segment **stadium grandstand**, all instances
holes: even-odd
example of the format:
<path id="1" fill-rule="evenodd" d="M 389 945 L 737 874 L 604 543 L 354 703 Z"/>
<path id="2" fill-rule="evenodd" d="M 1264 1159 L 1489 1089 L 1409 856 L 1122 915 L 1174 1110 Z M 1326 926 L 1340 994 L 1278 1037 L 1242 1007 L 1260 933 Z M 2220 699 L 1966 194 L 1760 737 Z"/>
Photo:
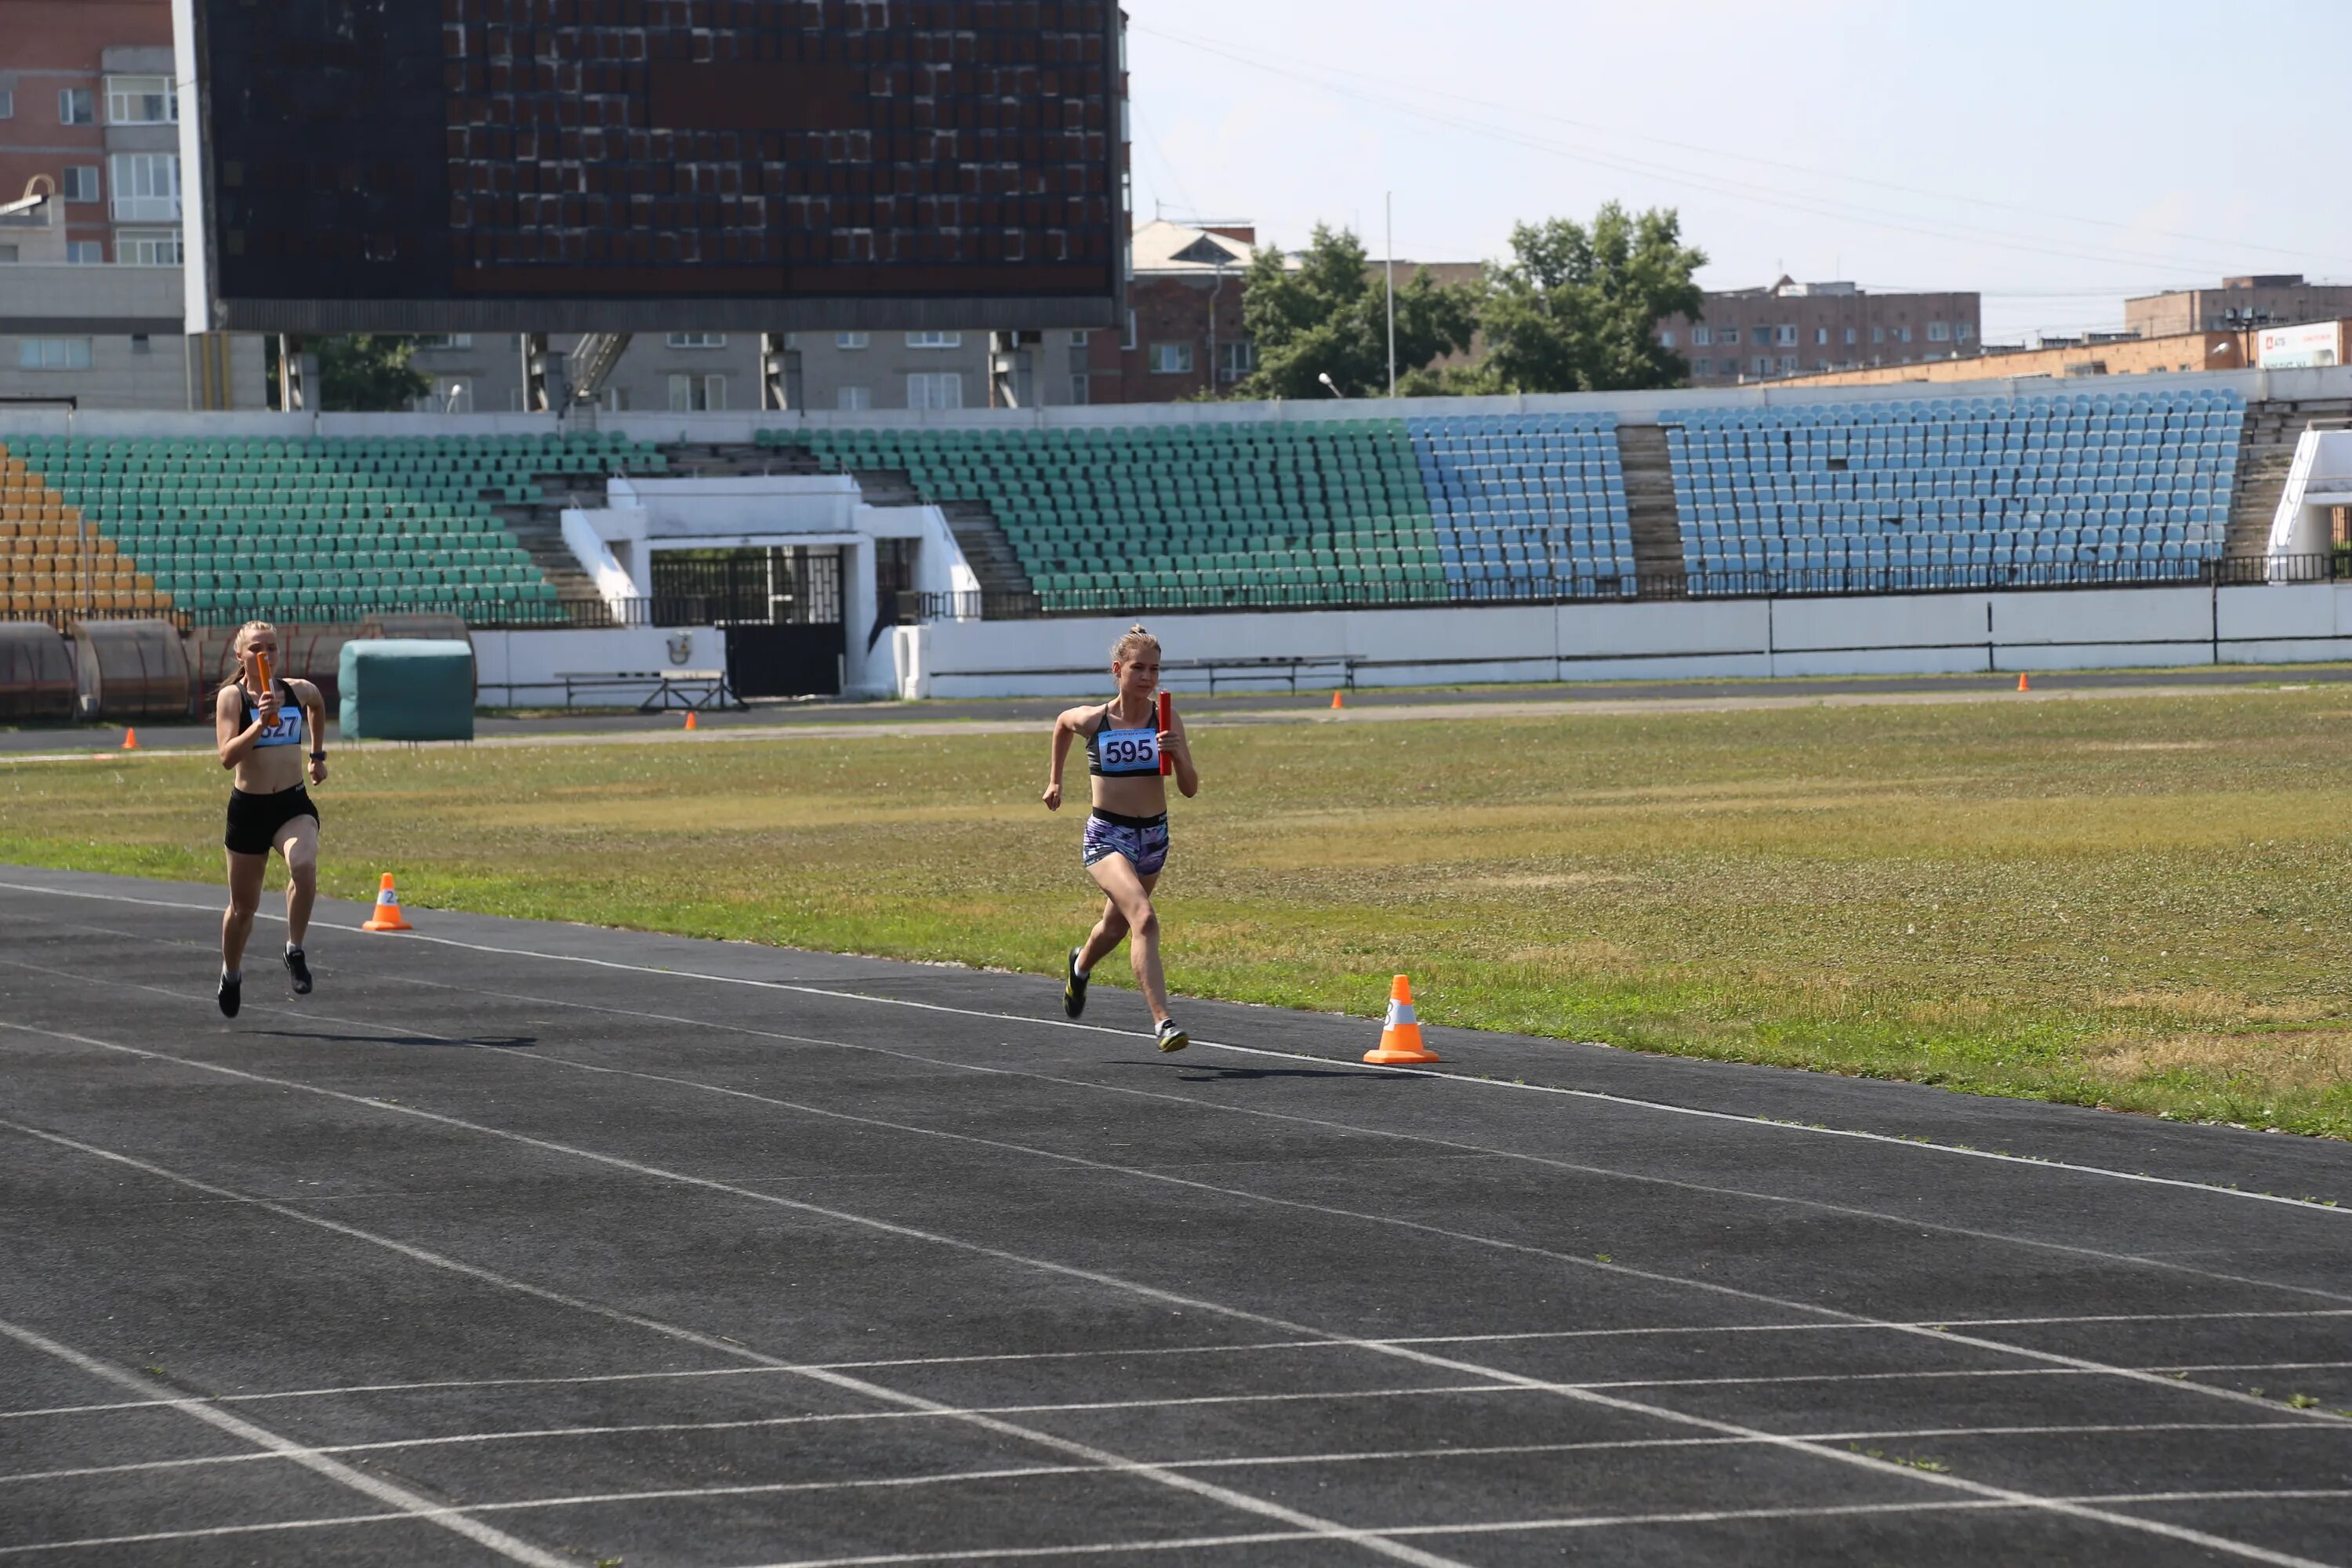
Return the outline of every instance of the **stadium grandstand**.
<path id="1" fill-rule="evenodd" d="M 267 617 L 352 625 L 395 612 L 454 615 L 477 626 L 609 626 L 657 610 L 616 605 L 564 546 L 558 518 L 616 479 L 845 474 L 869 506 L 937 505 L 982 588 L 974 600 L 908 593 L 878 613 L 898 621 L 1207 610 L 1666 599 L 2261 580 L 2270 519 L 2303 428 L 2343 402 L 2251 401 L 2231 378 L 2185 378 L 2129 392 L 2005 391 L 1832 401 L 1711 394 L 1534 400 L 1538 407 L 1419 402 L 1402 417 L 1303 416 L 1278 405 L 893 416 L 620 417 L 604 429 L 481 430 L 482 421 L 442 416 L 374 416 L 304 437 L 240 416 L 144 416 L 141 434 L 59 434 L 63 421 L 0 438 L 0 535 L 6 551 L 5 615 L 16 619 L 163 616 L 189 626 Z M 2336 576 L 2330 558 L 2298 574 Z"/>
<path id="2" fill-rule="evenodd" d="M 593 431 L 557 436 L 421 435 L 377 437 L 103 437 L 0 435 L 0 528 L 10 546 L 7 606 L 13 618 L 174 614 L 193 624 L 233 624 L 256 617 L 354 622 L 386 613 L 429 610 L 490 624 L 570 624 L 555 587 L 496 514 L 495 506 L 541 503 L 545 477 L 663 472 L 667 460 L 650 445 Z"/>

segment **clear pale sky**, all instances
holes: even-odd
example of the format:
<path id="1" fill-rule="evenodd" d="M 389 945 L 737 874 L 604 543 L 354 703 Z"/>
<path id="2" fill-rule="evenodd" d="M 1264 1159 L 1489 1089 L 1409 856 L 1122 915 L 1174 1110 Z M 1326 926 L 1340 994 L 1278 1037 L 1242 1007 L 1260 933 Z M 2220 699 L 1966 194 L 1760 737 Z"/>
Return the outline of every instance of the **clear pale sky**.
<path id="1" fill-rule="evenodd" d="M 1640 4 L 1552 0 L 1129 0 L 1138 215 L 1255 219 L 1263 239 L 1296 247 L 1318 221 L 1356 226 L 1381 255 L 1383 192 L 1394 190 L 1399 257 L 1456 261 L 1502 255 L 1515 220 L 1589 216 L 1605 200 L 1679 208 L 1685 236 L 1712 258 L 1700 279 L 1709 289 L 1846 278 L 1871 289 L 1979 289 L 1989 341 L 2121 324 L 2123 297 L 2260 270 L 2352 282 L 2352 207 L 2343 178 L 2352 131 L 2341 82 L 2352 52 L 2352 0 L 1899 3 L 1889 0 L 1645 0 Z"/>

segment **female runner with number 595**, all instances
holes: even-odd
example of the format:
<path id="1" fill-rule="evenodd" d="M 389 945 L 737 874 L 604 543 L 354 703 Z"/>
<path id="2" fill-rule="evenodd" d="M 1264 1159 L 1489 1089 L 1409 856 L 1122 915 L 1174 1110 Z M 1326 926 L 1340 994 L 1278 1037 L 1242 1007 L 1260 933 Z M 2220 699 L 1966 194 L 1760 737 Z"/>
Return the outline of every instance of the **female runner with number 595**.
<path id="1" fill-rule="evenodd" d="M 1091 809 L 1083 838 L 1082 861 L 1107 898 L 1102 916 L 1081 946 L 1069 950 L 1066 966 L 1065 1011 L 1073 1019 L 1083 1012 L 1090 969 L 1127 938 L 1133 971 L 1153 1016 L 1157 1045 L 1163 1053 L 1184 1049 L 1190 1038 L 1170 1016 L 1159 945 L 1160 928 L 1151 896 L 1170 850 L 1163 758 L 1185 798 L 1197 795 L 1199 780 L 1181 721 L 1171 715 L 1163 726 L 1155 705 L 1162 654 L 1159 641 L 1138 624 L 1122 636 L 1112 648 L 1112 673 L 1118 693 L 1109 703 L 1069 709 L 1057 717 L 1051 742 L 1049 782 L 1042 796 L 1048 810 L 1059 810 L 1065 759 L 1073 736 L 1084 740 L 1091 779 Z"/>

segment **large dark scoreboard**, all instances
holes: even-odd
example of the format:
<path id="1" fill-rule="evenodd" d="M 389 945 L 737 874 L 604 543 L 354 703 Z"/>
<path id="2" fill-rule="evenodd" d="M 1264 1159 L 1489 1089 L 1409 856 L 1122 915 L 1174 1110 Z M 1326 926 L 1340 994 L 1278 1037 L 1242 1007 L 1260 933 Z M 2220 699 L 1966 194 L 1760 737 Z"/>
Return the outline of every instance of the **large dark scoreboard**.
<path id="1" fill-rule="evenodd" d="M 194 0 L 201 166 L 187 184 L 202 232 L 194 250 L 211 328 L 273 331 L 514 331 L 1105 327 L 1121 320 L 1126 232 L 1120 16 L 1110 0 Z"/>

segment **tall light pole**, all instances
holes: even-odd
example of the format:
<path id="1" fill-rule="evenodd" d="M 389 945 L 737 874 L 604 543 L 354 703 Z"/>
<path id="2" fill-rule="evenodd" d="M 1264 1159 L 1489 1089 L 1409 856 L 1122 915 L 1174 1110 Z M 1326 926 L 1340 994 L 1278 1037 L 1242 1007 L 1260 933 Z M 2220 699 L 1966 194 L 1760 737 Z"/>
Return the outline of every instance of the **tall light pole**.
<path id="1" fill-rule="evenodd" d="M 1397 395 L 1397 364 L 1394 274 L 1393 215 L 1393 191 L 1386 193 L 1386 263 L 1388 393 L 1392 400 Z"/>

